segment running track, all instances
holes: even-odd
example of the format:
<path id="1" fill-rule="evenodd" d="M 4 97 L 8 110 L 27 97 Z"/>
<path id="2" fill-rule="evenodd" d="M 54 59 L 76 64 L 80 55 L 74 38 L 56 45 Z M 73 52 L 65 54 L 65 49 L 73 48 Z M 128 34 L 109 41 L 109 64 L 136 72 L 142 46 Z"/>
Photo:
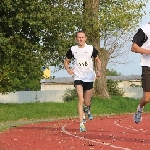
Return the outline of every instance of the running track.
<path id="1" fill-rule="evenodd" d="M 92 121 L 88 120 L 86 124 L 87 132 L 79 133 L 79 124 L 78 119 L 66 119 L 49 122 L 43 122 L 31 124 L 24 125 L 19 127 L 15 127 L 8 130 L 4 132 L 0 133 L 0 150 L 150 150 L 150 114 L 143 114 L 143 121 L 139 124 L 135 124 L 133 121 L 133 114 L 126 114 L 128 115 L 107 116 L 95 117 Z"/>

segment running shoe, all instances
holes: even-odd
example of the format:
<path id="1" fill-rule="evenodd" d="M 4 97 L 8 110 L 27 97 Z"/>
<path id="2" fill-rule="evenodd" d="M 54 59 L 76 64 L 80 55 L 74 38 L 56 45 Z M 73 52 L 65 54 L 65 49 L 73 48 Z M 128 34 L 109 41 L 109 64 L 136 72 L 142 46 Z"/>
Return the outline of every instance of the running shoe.
<path id="1" fill-rule="evenodd" d="M 81 126 L 80 124 L 80 132 L 86 132 L 86 129 L 83 123 Z"/>
<path id="2" fill-rule="evenodd" d="M 92 114 L 88 114 L 88 119 L 90 120 L 94 119 L 93 118 Z"/>
<path id="3" fill-rule="evenodd" d="M 142 112 L 138 110 L 134 115 L 134 119 L 133 117 L 135 123 L 137 123 L 137 124 L 142 121 Z"/>

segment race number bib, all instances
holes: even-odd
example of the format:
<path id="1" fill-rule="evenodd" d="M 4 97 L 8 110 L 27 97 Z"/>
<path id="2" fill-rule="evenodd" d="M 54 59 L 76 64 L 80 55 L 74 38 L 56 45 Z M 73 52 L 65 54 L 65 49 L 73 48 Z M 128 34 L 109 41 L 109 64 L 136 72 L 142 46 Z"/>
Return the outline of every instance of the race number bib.
<path id="1" fill-rule="evenodd" d="M 83 59 L 78 59 L 77 62 L 78 67 L 80 68 L 84 68 L 88 67 L 89 63 L 88 59 L 82 58 Z"/>

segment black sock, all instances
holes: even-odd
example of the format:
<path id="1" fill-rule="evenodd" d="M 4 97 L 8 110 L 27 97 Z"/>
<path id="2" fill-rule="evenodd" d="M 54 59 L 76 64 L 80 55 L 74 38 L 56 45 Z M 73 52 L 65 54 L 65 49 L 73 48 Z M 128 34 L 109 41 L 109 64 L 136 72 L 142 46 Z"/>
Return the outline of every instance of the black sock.
<path id="1" fill-rule="evenodd" d="M 90 111 L 91 106 L 90 104 L 89 106 L 87 106 Z"/>

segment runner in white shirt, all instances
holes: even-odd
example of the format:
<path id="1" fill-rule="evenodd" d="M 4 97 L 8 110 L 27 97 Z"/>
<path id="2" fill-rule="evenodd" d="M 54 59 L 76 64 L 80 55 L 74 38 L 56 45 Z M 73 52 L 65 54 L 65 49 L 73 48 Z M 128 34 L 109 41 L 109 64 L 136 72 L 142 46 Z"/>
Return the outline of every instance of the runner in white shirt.
<path id="1" fill-rule="evenodd" d="M 133 43 L 131 49 L 132 51 L 136 53 L 140 53 L 141 55 L 141 60 L 140 64 L 142 68 L 142 73 L 141 77 L 143 92 L 143 96 L 140 100 L 140 104 L 138 105 L 137 110 L 134 116 L 134 121 L 135 123 L 139 123 L 142 119 L 142 114 L 144 107 L 150 100 L 150 23 L 146 23 L 148 24 L 142 26 L 137 32 L 134 36 L 133 39 Z"/>
<path id="2" fill-rule="evenodd" d="M 70 75 L 74 75 L 74 84 L 77 91 L 78 97 L 78 109 L 80 125 L 80 132 L 85 132 L 86 130 L 84 123 L 85 119 L 83 111 L 83 105 L 84 103 L 87 109 L 88 107 L 88 118 L 91 119 L 93 118 L 90 112 L 91 98 L 92 98 L 93 80 L 94 82 L 96 75 L 98 78 L 101 74 L 101 62 L 98 56 L 98 52 L 92 45 L 88 45 L 85 43 L 87 39 L 85 32 L 81 31 L 80 31 L 76 33 L 76 40 L 78 45 L 73 46 L 68 50 L 66 54 L 66 58 L 64 62 L 64 65 L 67 71 Z M 70 64 L 72 57 L 74 60 L 74 66 L 72 70 L 69 66 L 69 62 Z M 93 69 L 93 58 L 95 59 L 96 65 L 97 70 L 95 75 L 95 71 Z"/>

